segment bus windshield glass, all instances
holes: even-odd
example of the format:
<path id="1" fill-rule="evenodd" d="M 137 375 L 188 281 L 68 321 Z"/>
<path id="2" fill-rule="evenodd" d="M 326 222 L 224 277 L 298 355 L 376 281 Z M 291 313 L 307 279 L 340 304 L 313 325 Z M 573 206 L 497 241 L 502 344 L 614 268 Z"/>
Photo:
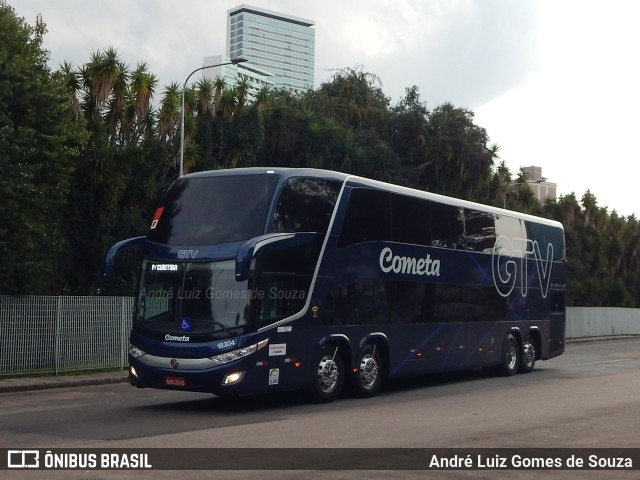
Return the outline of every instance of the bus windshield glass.
<path id="1" fill-rule="evenodd" d="M 138 296 L 135 323 L 149 330 L 166 333 L 201 335 L 213 334 L 224 337 L 240 334 L 246 326 L 250 293 L 247 289 L 247 282 L 237 282 L 235 278 L 235 261 L 229 261 L 198 263 L 165 263 L 145 262 L 140 292 Z"/>
<path id="2" fill-rule="evenodd" d="M 255 175 L 181 178 L 172 185 L 155 215 L 148 237 L 149 241 L 171 245 L 212 245 L 246 240 L 263 234 L 272 197 L 279 177 L 273 174 Z"/>

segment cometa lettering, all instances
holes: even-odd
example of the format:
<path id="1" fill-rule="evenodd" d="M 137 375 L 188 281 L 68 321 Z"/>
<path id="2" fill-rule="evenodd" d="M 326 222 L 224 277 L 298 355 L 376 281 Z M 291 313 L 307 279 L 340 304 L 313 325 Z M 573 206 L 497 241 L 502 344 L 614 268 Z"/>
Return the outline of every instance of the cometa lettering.
<path id="1" fill-rule="evenodd" d="M 415 275 L 436 276 L 440 276 L 440 260 L 432 259 L 429 254 L 424 258 L 406 257 L 395 255 L 390 247 L 385 247 L 381 252 L 379 259 L 379 263 L 381 270 L 385 273 L 399 273 Z"/>
<path id="2" fill-rule="evenodd" d="M 185 335 L 179 336 L 175 336 L 170 334 L 166 334 L 165 336 L 165 340 L 168 341 L 188 342 L 190 341 L 190 337 Z"/>

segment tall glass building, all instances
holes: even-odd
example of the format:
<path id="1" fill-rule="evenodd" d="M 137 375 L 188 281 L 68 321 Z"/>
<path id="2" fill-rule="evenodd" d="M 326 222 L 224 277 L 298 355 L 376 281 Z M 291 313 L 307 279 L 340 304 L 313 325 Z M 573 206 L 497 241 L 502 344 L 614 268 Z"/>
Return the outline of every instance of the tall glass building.
<path id="1" fill-rule="evenodd" d="M 277 87 L 298 91 L 314 88 L 315 33 L 313 21 L 300 18 L 246 5 L 241 5 L 228 11 L 227 26 L 227 54 L 229 58 L 242 57 L 247 59 L 249 64 L 269 74 L 269 80 Z"/>

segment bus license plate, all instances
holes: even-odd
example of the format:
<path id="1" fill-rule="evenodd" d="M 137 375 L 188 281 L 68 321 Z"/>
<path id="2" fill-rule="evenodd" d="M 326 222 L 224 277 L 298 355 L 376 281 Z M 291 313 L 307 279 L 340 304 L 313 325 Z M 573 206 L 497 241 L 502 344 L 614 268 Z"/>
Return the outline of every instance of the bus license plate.
<path id="1" fill-rule="evenodd" d="M 178 387 L 186 387 L 186 382 L 185 378 L 181 377 L 176 377 L 166 376 L 165 379 L 165 384 L 169 386 Z"/>

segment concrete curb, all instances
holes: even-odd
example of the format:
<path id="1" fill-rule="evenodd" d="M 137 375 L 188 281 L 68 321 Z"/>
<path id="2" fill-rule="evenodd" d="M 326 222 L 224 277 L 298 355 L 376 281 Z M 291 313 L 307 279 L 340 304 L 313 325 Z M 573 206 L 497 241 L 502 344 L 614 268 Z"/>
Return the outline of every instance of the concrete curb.
<path id="1" fill-rule="evenodd" d="M 33 377 L 13 378 L 4 380 L 0 380 L 0 393 L 20 392 L 72 387 L 111 384 L 124 383 L 128 381 L 128 371 L 123 371 L 82 375 L 70 375 L 50 377 Z"/>

